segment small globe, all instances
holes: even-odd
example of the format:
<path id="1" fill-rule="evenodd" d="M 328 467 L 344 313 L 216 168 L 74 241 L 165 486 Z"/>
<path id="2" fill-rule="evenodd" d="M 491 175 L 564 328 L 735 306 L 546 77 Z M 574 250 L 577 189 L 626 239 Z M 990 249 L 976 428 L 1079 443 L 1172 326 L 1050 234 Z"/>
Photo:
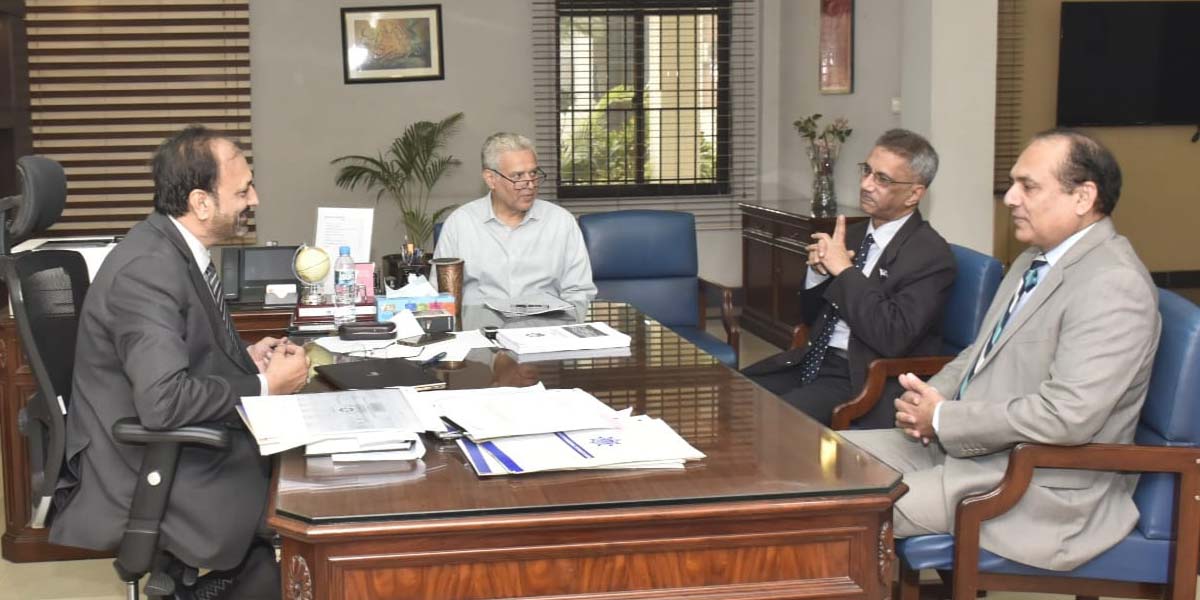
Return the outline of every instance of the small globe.
<path id="1" fill-rule="evenodd" d="M 321 248 L 303 245 L 297 249 L 293 262 L 293 270 L 296 277 L 303 282 L 311 285 L 323 281 L 330 270 L 331 262 L 328 253 Z"/>

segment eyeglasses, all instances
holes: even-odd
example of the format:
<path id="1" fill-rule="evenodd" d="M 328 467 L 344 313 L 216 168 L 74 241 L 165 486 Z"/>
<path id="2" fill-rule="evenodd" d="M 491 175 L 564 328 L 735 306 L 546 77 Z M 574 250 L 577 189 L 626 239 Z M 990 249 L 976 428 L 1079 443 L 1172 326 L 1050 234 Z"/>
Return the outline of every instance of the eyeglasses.
<path id="1" fill-rule="evenodd" d="M 880 186 L 885 188 L 895 184 L 917 185 L 921 182 L 905 181 L 898 181 L 879 171 L 875 171 L 867 162 L 858 163 L 861 178 L 872 176 L 875 183 Z"/>
<path id="2" fill-rule="evenodd" d="M 538 168 L 532 171 L 523 174 L 519 174 L 516 180 L 507 176 L 495 169 L 488 168 L 488 170 L 512 184 L 513 188 L 519 190 L 537 186 L 548 177 L 542 169 Z"/>

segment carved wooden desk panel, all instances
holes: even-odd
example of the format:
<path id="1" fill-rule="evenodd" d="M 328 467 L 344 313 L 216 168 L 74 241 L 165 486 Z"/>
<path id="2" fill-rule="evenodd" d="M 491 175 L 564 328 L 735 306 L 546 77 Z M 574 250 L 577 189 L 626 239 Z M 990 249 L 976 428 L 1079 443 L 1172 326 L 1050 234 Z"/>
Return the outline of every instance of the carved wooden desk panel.
<path id="1" fill-rule="evenodd" d="M 47 530 L 30 528 L 30 493 L 27 451 L 25 437 L 18 431 L 18 413 L 36 387 L 19 342 L 14 319 L 6 313 L 0 319 L 0 399 L 0 457 L 3 461 L 3 490 L 5 510 L 5 530 L 0 540 L 0 552 L 5 559 L 15 562 L 26 562 L 103 557 L 111 554 L 53 545 L 47 542 Z M 231 313 L 238 330 L 249 343 L 266 336 L 281 336 L 289 323 L 291 310 L 275 310 L 247 309 L 234 306 Z"/>
<path id="2" fill-rule="evenodd" d="M 431 442 L 420 464 L 390 467 L 355 465 L 336 472 L 327 463 L 292 452 L 281 456 L 274 473 L 272 525 L 282 534 L 285 599 L 484 599 L 497 598 L 744 599 L 828 597 L 878 599 L 889 595 L 891 550 L 890 507 L 905 489 L 897 474 L 628 306 L 594 304 L 590 320 L 604 320 L 633 337 L 631 357 L 519 364 L 506 354 L 490 349 L 474 349 L 467 360 L 439 371 L 451 388 L 515 384 L 521 379 L 541 380 L 548 387 L 583 387 L 607 403 L 665 419 L 708 457 L 681 470 L 566 472 L 479 479 L 451 444 Z"/>

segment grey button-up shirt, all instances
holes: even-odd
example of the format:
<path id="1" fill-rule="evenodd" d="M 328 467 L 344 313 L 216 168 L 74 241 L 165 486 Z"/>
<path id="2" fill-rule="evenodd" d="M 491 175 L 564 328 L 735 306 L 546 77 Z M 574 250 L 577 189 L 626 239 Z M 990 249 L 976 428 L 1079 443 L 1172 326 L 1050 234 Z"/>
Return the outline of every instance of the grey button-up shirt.
<path id="1" fill-rule="evenodd" d="M 460 207 L 446 219 L 435 252 L 435 257 L 455 257 L 464 259 L 463 303 L 480 304 L 489 299 L 527 298 L 543 292 L 584 307 L 596 293 L 588 255 L 577 221 L 568 211 L 554 204 L 538 199 L 517 226 L 510 228 L 495 217 L 490 194 Z"/>

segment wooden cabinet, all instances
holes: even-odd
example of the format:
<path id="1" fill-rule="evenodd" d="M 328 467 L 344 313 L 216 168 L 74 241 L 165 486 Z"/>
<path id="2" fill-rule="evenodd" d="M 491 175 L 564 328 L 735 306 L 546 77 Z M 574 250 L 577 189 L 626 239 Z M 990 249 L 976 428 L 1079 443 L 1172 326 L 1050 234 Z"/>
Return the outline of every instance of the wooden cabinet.
<path id="1" fill-rule="evenodd" d="M 20 345 L 15 320 L 5 313 L 0 319 L 0 456 L 2 460 L 5 530 L 0 540 L 0 552 L 4 559 L 14 562 L 26 562 L 105 557 L 112 554 L 54 545 L 47 541 L 48 530 L 29 528 L 31 503 L 26 439 L 18 429 L 18 413 L 37 388 L 23 351 Z M 236 327 L 248 344 L 266 336 L 283 336 L 291 317 L 292 310 L 240 309 L 234 305 L 231 312 Z"/>
<path id="2" fill-rule="evenodd" d="M 794 211 L 774 207 L 744 203 L 740 205 L 742 213 L 743 284 L 745 299 L 741 315 L 741 327 L 763 339 L 782 348 L 790 345 L 792 328 L 801 321 L 799 292 L 803 289 L 806 276 L 807 246 L 814 232 L 832 233 L 836 218 L 814 217 L 802 209 Z M 861 213 L 853 212 L 846 215 L 849 224 L 867 218 Z"/>

